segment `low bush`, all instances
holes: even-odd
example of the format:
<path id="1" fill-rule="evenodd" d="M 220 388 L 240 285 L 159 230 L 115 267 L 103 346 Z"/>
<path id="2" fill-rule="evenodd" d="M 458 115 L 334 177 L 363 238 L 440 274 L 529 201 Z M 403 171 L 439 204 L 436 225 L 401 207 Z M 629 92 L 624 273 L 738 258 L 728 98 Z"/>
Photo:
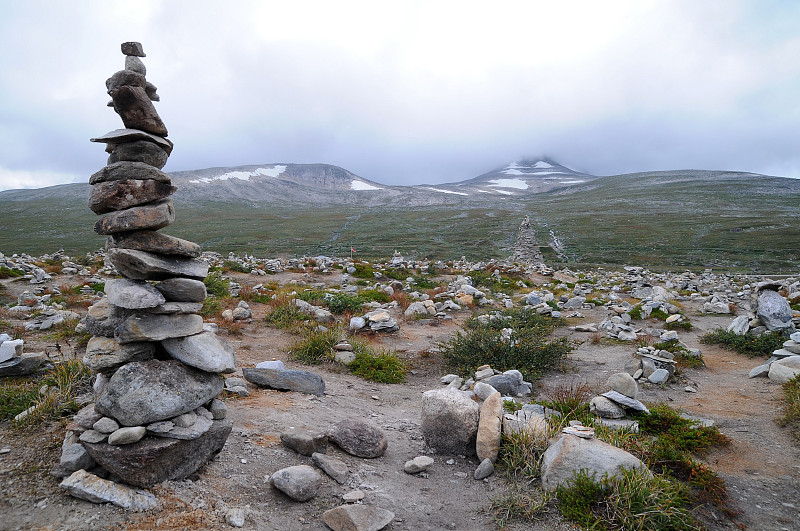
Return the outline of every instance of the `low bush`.
<path id="1" fill-rule="evenodd" d="M 354 264 L 355 271 L 352 275 L 357 278 L 364 279 L 374 279 L 374 270 L 370 265 L 358 262 Z"/>
<path id="2" fill-rule="evenodd" d="M 326 362 L 332 362 L 334 357 L 333 347 L 339 340 L 342 336 L 342 329 L 339 327 L 331 327 L 329 330 L 321 331 L 316 329 L 305 331 L 302 338 L 293 344 L 290 348 L 288 353 L 290 360 L 309 365 L 316 365 Z"/>
<path id="3" fill-rule="evenodd" d="M 223 276 L 222 271 L 217 268 L 212 268 L 212 269 L 203 281 L 206 287 L 208 294 L 220 298 L 228 297 L 230 295 L 229 288 L 229 282 Z"/>
<path id="4" fill-rule="evenodd" d="M 688 493 L 684 486 L 659 476 L 652 476 L 645 471 L 623 469 L 618 475 L 599 479 L 589 476 L 584 472 L 577 473 L 572 481 L 556 490 L 559 511 L 566 517 L 585 529 L 662 530 L 699 530 L 703 527 L 696 521 L 687 507 Z"/>
<path id="5" fill-rule="evenodd" d="M 358 296 L 362 302 L 377 302 L 382 304 L 390 302 L 390 296 L 386 292 L 379 290 L 373 289 L 361 290 L 363 291 L 358 292 Z"/>
<path id="6" fill-rule="evenodd" d="M 22 270 L 15 268 L 9 268 L 5 266 L 0 266 L 0 279 L 4 279 L 11 278 L 20 277 L 24 275 L 24 273 Z"/>
<path id="7" fill-rule="evenodd" d="M 243 273 L 250 273 L 251 267 L 242 264 L 234 260 L 225 260 L 222 267 L 224 271 L 225 270 L 233 271 Z"/>
<path id="8" fill-rule="evenodd" d="M 783 395 L 783 405 L 784 415 L 776 420 L 779 425 L 790 428 L 795 439 L 800 443 L 800 375 L 782 385 Z"/>
<path id="9" fill-rule="evenodd" d="M 447 341 L 438 345 L 439 350 L 448 364 L 462 376 L 466 376 L 485 363 L 500 371 L 518 369 L 528 380 L 536 379 L 544 372 L 558 367 L 573 349 L 573 345 L 565 337 L 548 341 L 546 336 L 564 322 L 523 309 L 513 309 L 498 313 L 496 318 L 484 323 L 474 317 L 467 321 L 464 333 L 458 332 Z M 511 332 L 504 337 L 503 329 L 511 328 Z"/>
<path id="10" fill-rule="evenodd" d="M 773 332 L 766 332 L 757 336 L 751 334 L 739 335 L 721 328 L 719 328 L 700 337 L 700 342 L 706 344 L 718 344 L 735 351 L 746 355 L 750 357 L 770 357 L 774 351 L 781 348 L 785 340 L 780 334 Z"/>
<path id="11" fill-rule="evenodd" d="M 300 312 L 296 305 L 292 303 L 290 299 L 284 296 L 277 299 L 271 300 L 268 304 L 268 309 L 264 319 L 266 323 L 277 328 L 284 329 L 294 329 L 299 325 L 309 320 L 308 316 Z"/>
<path id="12" fill-rule="evenodd" d="M 394 354 L 385 350 L 375 352 L 369 347 L 354 350 L 356 353 L 355 360 L 348 365 L 349 370 L 354 374 L 367 380 L 383 383 L 400 383 L 405 380 L 406 372 L 406 368 L 404 362 Z"/>

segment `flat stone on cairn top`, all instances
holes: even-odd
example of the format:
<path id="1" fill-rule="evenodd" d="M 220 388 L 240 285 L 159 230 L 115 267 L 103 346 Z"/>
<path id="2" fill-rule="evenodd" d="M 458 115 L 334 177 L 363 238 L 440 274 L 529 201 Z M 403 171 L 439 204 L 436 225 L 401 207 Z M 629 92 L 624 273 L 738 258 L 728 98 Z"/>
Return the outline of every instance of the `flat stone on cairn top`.
<path id="1" fill-rule="evenodd" d="M 142 44 L 138 42 L 125 42 L 121 44 L 121 50 L 124 55 L 128 56 L 143 57 L 147 57 L 143 50 Z"/>

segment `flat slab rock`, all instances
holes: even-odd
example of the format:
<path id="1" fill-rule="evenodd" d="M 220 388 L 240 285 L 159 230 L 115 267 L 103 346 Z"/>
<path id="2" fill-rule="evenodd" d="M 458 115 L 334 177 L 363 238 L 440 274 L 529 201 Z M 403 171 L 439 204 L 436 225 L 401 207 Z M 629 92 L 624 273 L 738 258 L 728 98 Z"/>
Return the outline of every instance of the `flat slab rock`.
<path id="1" fill-rule="evenodd" d="M 121 274 L 127 278 L 139 280 L 161 280 L 173 277 L 183 277 L 200 280 L 206 277 L 208 273 L 208 264 L 202 260 L 162 255 L 130 249 L 109 249 L 107 253 L 108 259 Z"/>
<path id="2" fill-rule="evenodd" d="M 231 373 L 236 370 L 236 362 L 233 348 L 222 338 L 212 332 L 205 331 L 185 337 L 169 339 L 162 341 L 161 345 L 171 356 L 185 364 L 207 372 Z"/>
<path id="3" fill-rule="evenodd" d="M 93 459 L 105 469 L 117 476 L 127 484 L 147 488 L 167 480 L 177 480 L 186 478 L 195 472 L 222 449 L 232 429 L 232 422 L 227 419 L 213 422 L 209 430 L 196 439 L 187 440 L 147 436 L 137 442 L 123 447 L 113 446 L 106 443 L 82 443 Z"/>
<path id="4" fill-rule="evenodd" d="M 242 369 L 244 379 L 259 386 L 279 390 L 300 392 L 320 396 L 324 394 L 325 386 L 323 379 L 319 375 L 306 371 L 247 368 Z"/>
<path id="5" fill-rule="evenodd" d="M 149 510 L 157 508 L 159 504 L 157 499 L 152 493 L 135 489 L 110 481 L 101 478 L 83 470 L 77 470 L 61 482 L 60 487 L 64 489 L 72 496 L 95 503 L 111 503 L 125 509 L 138 510 Z"/>
<path id="6" fill-rule="evenodd" d="M 600 395 L 611 400 L 625 407 L 644 412 L 649 414 L 649 411 L 645 405 L 639 401 L 612 390 Z"/>
<path id="7" fill-rule="evenodd" d="M 115 419 L 123 426 L 141 426 L 172 418 L 195 409 L 209 402 L 223 391 L 223 376 L 194 369 L 174 360 L 163 361 L 152 360 L 145 362 L 132 362 L 118 369 L 110 379 L 97 398 L 95 408 L 97 412 Z"/>
<path id="8" fill-rule="evenodd" d="M 95 223 L 94 230 L 97 234 L 106 235 L 127 231 L 144 229 L 155 230 L 165 227 L 173 223 L 175 219 L 175 213 L 172 198 L 159 200 L 122 210 L 109 213 Z"/>
<path id="9" fill-rule="evenodd" d="M 167 235 L 160 232 L 145 230 L 135 231 L 113 234 L 108 237 L 106 243 L 106 249 L 117 248 L 122 248 L 168 255 L 174 255 L 195 258 L 201 256 L 201 248 L 198 244 L 179 238 Z"/>
<path id="10" fill-rule="evenodd" d="M 172 338 L 179 338 L 201 333 L 203 329 L 203 320 L 201 316 L 196 314 L 146 314 L 142 313 L 130 316 L 114 330 L 114 337 L 120 343 L 126 343 L 148 341 L 162 341 Z"/>
<path id="11" fill-rule="evenodd" d="M 161 136 L 156 135 L 137 129 L 126 128 L 124 129 L 116 129 L 99 137 L 90 139 L 91 142 L 112 144 L 112 145 L 140 140 L 145 140 L 155 143 L 165 150 L 169 155 L 173 148 L 173 143 L 169 140 Z"/>

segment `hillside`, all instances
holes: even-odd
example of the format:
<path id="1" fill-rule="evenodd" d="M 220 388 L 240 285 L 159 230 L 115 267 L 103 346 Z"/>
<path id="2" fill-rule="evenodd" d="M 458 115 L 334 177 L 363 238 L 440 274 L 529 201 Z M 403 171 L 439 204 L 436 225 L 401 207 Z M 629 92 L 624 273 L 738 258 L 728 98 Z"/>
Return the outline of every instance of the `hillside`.
<path id="1" fill-rule="evenodd" d="M 556 242 L 559 253 L 543 248 L 547 263 L 626 264 L 696 268 L 712 267 L 771 273 L 796 270 L 800 240 L 798 197 L 800 181 L 739 172 L 685 170 L 639 173 L 598 178 L 572 170 L 548 158 L 515 162 L 469 180 L 438 185 L 388 186 L 358 176 L 342 168 L 321 164 L 274 164 L 216 168 L 170 174 L 179 189 L 175 195 L 177 222 L 166 232 L 200 242 L 207 250 L 289 255 L 348 254 L 351 246 L 363 257 L 386 257 L 397 249 L 406 255 L 442 259 L 508 257 L 520 222 L 527 213 L 543 246 Z M 0 249 L 39 254 L 62 248 L 73 254 L 101 248 L 105 240 L 91 232 L 96 217 L 86 206 L 88 184 L 73 184 L 40 189 L 0 191 Z"/>

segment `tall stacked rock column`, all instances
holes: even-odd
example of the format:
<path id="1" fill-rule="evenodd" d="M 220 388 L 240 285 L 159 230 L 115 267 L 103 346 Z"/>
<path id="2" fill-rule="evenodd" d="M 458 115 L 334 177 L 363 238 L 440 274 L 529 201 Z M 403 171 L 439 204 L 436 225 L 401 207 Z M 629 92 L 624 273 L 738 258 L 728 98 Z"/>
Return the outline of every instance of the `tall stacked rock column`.
<path id="1" fill-rule="evenodd" d="M 146 69 L 140 58 L 145 56 L 140 43 L 130 42 L 121 44 L 126 66 L 106 81 L 111 105 L 121 118 L 125 127 L 91 140 L 107 144 L 108 165 L 90 177 L 89 208 L 103 217 L 95 224 L 94 231 L 107 237 L 107 257 L 124 279 L 109 280 L 105 286 L 106 298 L 91 308 L 85 323 L 94 336 L 88 343 L 85 361 L 97 375 L 95 411 L 104 417 L 80 437 L 81 444 L 98 464 L 125 483 L 145 488 L 168 479 L 182 479 L 195 472 L 223 447 L 232 427 L 225 417 L 225 406 L 215 398 L 223 391 L 223 374 L 236 370 L 233 350 L 204 325 L 199 312 L 207 293 L 203 280 L 208 271 L 197 244 L 157 232 L 175 220 L 172 195 L 175 190 L 168 175 L 162 171 L 173 146 L 152 102 L 159 100 L 155 86 L 145 80 Z"/>

